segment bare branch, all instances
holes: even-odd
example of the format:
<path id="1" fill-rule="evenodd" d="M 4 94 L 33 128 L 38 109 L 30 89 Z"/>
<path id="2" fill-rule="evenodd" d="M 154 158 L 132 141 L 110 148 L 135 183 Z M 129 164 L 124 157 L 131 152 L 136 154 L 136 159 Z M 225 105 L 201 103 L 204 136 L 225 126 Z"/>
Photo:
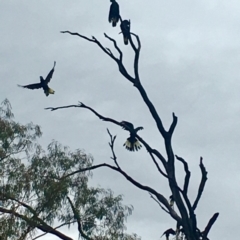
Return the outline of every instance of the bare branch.
<path id="1" fill-rule="evenodd" d="M 139 64 L 140 48 L 141 50 L 140 46 L 141 46 L 139 37 L 135 34 L 132 34 L 131 32 L 129 39 L 130 44 L 132 47 L 135 53 L 134 62 L 134 71 L 136 83 L 135 87 L 136 86 L 140 83 L 139 72 Z M 132 39 L 131 34 L 135 36 L 137 39 L 138 44 L 138 48 L 136 48 L 135 44 L 134 44 Z"/>
<path id="2" fill-rule="evenodd" d="M 94 37 L 91 39 L 82 35 L 78 33 L 73 33 L 69 31 L 61 31 L 61 33 L 69 33 L 71 35 L 75 35 L 89 41 L 97 44 L 102 50 L 105 53 L 114 60 L 117 64 L 119 68 L 119 70 L 123 76 L 127 78 L 128 80 L 134 84 L 135 80 L 134 78 L 129 75 L 122 62 L 122 57 L 120 53 L 120 59 L 116 58 L 112 53 L 111 50 L 109 53 L 109 49 L 107 49 Z M 105 37 L 112 41 L 111 38 L 106 35 Z M 116 44 L 115 48 L 120 51 L 121 52 L 117 46 Z M 115 41 L 114 39 L 113 41 Z"/>
<path id="3" fill-rule="evenodd" d="M 183 192 L 181 189 L 180 192 L 182 193 L 184 200 L 185 201 L 188 208 L 189 213 L 190 217 L 192 220 L 193 229 L 196 229 L 197 225 L 196 214 L 195 216 L 194 210 L 191 205 L 190 201 L 187 195 L 188 189 L 190 178 L 191 173 L 190 173 L 187 162 L 182 158 L 175 155 L 177 159 L 178 160 L 183 163 L 185 172 L 186 173 L 184 183 Z"/>
<path id="4" fill-rule="evenodd" d="M 197 207 L 197 205 L 200 199 L 206 183 L 207 179 L 207 172 L 205 167 L 202 161 L 203 160 L 201 156 L 200 160 L 200 164 L 199 165 L 201 170 L 202 176 L 202 177 L 199 187 L 197 196 L 195 201 L 193 205 L 193 209 L 194 211 Z"/>
<path id="5" fill-rule="evenodd" d="M 100 119 L 104 121 L 112 122 L 113 123 L 117 125 L 122 126 L 122 124 L 113 119 L 105 117 L 96 112 L 95 110 L 90 107 L 86 105 L 81 102 L 80 101 L 78 105 L 72 105 L 57 107 L 53 108 L 55 107 L 49 107 L 44 109 L 54 111 L 60 109 L 69 108 L 73 107 L 84 108 L 88 109 L 96 115 Z"/>
<path id="6" fill-rule="evenodd" d="M 167 199 L 162 195 L 150 187 L 143 185 L 138 182 L 131 177 L 125 172 L 123 170 L 108 164 L 105 163 L 96 165 L 86 168 L 77 170 L 62 177 L 61 179 L 64 178 L 66 178 L 80 172 L 88 171 L 102 167 L 107 167 L 122 174 L 127 180 L 140 189 L 151 193 L 156 196 L 157 199 L 167 208 L 171 215 L 176 221 L 181 222 L 181 219 L 177 214 L 170 206 Z"/>
<path id="7" fill-rule="evenodd" d="M 113 57 L 113 54 L 109 48 L 106 48 L 106 49 Z"/>
<path id="8" fill-rule="evenodd" d="M 137 41 L 138 45 L 137 49 L 140 50 L 141 48 L 141 44 L 139 36 L 133 33 L 129 33 L 134 36 L 135 36 Z"/>
<path id="9" fill-rule="evenodd" d="M 148 145 L 146 141 L 143 140 L 140 136 L 136 134 L 136 136 L 140 142 L 144 145 L 148 152 L 152 153 L 159 158 L 159 159 L 162 163 L 166 170 L 166 165 L 167 161 L 165 159 L 161 154 L 160 152 L 155 149 L 153 149 Z"/>
<path id="10" fill-rule="evenodd" d="M 59 31 L 62 33 L 69 33 L 69 34 L 78 36 L 86 40 L 91 42 L 95 42 L 95 40 L 93 39 L 91 39 L 85 36 L 78 33 L 74 33 L 69 31 Z"/>
<path id="11" fill-rule="evenodd" d="M 177 124 L 177 120 L 178 120 L 174 113 L 173 114 L 173 121 L 169 129 L 168 133 L 170 136 L 171 138 L 172 136 L 172 135 Z"/>
<path id="12" fill-rule="evenodd" d="M 120 167 L 117 161 L 117 159 L 116 155 L 114 151 L 114 144 L 116 137 L 116 135 L 113 137 L 108 128 L 107 131 L 110 137 L 110 140 L 109 145 L 111 149 L 113 157 L 111 157 L 112 161 L 113 159 L 115 163 L 118 168 L 120 169 Z"/>
<path id="13" fill-rule="evenodd" d="M 149 153 L 154 163 L 158 170 L 164 177 L 168 178 L 168 175 L 162 171 L 154 157 L 153 153 L 150 151 L 149 152 Z"/>
<path id="14" fill-rule="evenodd" d="M 78 33 L 74 33 L 69 31 L 61 31 L 61 33 L 69 33 L 70 35 L 74 35 L 82 38 L 88 41 L 95 43 L 109 56 L 116 61 L 117 60 L 118 60 L 114 55 L 109 53 L 102 45 L 93 35 L 91 40 L 90 38 L 89 38 L 85 36 Z"/>
<path id="15" fill-rule="evenodd" d="M 160 206 L 163 210 L 169 214 L 169 211 L 167 211 L 155 197 L 150 193 L 149 193 L 151 198 Z"/>
<path id="16" fill-rule="evenodd" d="M 73 221 L 67 222 L 60 225 L 54 228 L 55 230 L 62 227 L 76 222 L 75 220 Z M 32 240 L 35 240 L 44 236 L 49 233 L 46 233 L 48 232 L 41 234 L 33 238 Z"/>
<path id="17" fill-rule="evenodd" d="M 111 122 L 122 127 L 122 124 L 119 122 L 111 118 L 105 117 L 100 114 L 97 112 L 92 108 L 80 102 L 80 107 L 85 108 L 89 110 L 94 113 L 98 118 L 99 116 L 99 120 L 100 118 L 101 120 Z"/>
<path id="18" fill-rule="evenodd" d="M 178 155 L 175 155 L 177 159 L 178 160 L 183 163 L 185 172 L 186 173 L 184 183 L 183 192 L 187 195 L 189 183 L 190 179 L 191 173 L 189 170 L 187 162 L 182 158 L 177 156 Z"/>
<path id="19" fill-rule="evenodd" d="M 215 213 L 209 221 L 204 231 L 203 232 L 203 240 L 205 240 L 206 239 L 209 232 L 211 228 L 217 219 L 219 215 L 219 213 Z"/>
<path id="20" fill-rule="evenodd" d="M 135 45 L 132 39 L 131 35 L 134 35 L 136 38 L 137 35 L 130 32 L 129 40 L 132 48 L 133 48 L 133 49 L 135 53 L 135 55 L 138 51 L 138 49 Z"/>
<path id="21" fill-rule="evenodd" d="M 187 236 L 191 239 L 196 239 L 196 232 L 194 232 L 194 227 L 196 223 L 196 220 L 194 212 L 191 207 L 190 201 L 189 200 L 187 196 L 178 186 L 176 179 L 175 172 L 174 155 L 171 144 L 171 140 L 172 139 L 167 136 L 164 138 L 165 142 L 165 147 L 167 152 L 168 160 L 167 164 L 167 168 L 166 168 L 169 179 L 169 185 L 173 196 L 179 211 L 183 220 L 183 225 L 182 225 L 185 231 Z M 191 218 L 189 218 L 188 212 L 186 207 L 183 201 L 181 194 L 182 194 L 185 201 L 188 207 L 189 213 Z M 191 220 L 192 217 L 192 222 Z"/>
<path id="22" fill-rule="evenodd" d="M 141 84 L 139 85 L 137 85 L 137 89 L 138 89 L 144 101 L 148 107 L 151 114 L 157 125 L 159 131 L 163 137 L 164 139 L 166 135 L 166 132 L 164 128 L 161 120 L 154 106 L 150 100 L 149 99 L 145 90 Z"/>
<path id="23" fill-rule="evenodd" d="M 68 106 L 55 107 L 57 108 L 51 107 L 45 108 L 45 110 L 49 110 L 54 111 L 60 109 L 68 108 L 77 107 L 82 107 L 79 105 L 66 105 Z"/>
<path id="24" fill-rule="evenodd" d="M 10 210 L 0 207 L 0 212 L 10 214 L 15 216 L 25 221 L 31 226 L 33 226 L 39 229 L 44 232 L 53 234 L 61 239 L 66 240 L 72 240 L 74 239 L 70 238 L 67 236 L 56 230 L 50 226 L 45 223 L 42 225 L 33 220 L 28 218 L 25 216 L 18 213 L 11 209 L 12 210 Z"/>
<path id="25" fill-rule="evenodd" d="M 121 63 L 122 61 L 123 55 L 121 50 L 120 49 L 117 45 L 116 41 L 112 38 L 110 37 L 105 33 L 104 32 L 104 36 L 108 39 L 113 42 L 114 46 L 119 53 L 120 58 L 119 56 L 119 59 Z"/>

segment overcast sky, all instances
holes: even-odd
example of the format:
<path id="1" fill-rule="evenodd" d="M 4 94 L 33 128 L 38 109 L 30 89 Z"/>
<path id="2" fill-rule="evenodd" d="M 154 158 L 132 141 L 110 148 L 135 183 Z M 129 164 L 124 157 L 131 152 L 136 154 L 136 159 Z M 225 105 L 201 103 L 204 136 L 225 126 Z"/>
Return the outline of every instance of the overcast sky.
<path id="1" fill-rule="evenodd" d="M 126 151 L 122 145 L 128 136 L 127 132 L 110 123 L 103 122 L 86 109 L 68 109 L 51 112 L 43 109 L 47 107 L 53 107 L 83 102 L 105 116 L 111 117 L 119 121 L 125 120 L 144 127 L 140 134 L 151 146 L 160 150 L 165 155 L 162 139 L 148 110 L 136 89 L 119 74 L 116 64 L 94 44 L 77 37 L 59 33 L 62 29 L 80 33 L 89 37 L 94 36 L 105 46 L 115 51 L 111 43 L 103 37 L 104 32 L 116 39 L 124 54 L 124 63 L 129 72 L 133 72 L 133 52 L 130 46 L 125 46 L 118 28 L 112 28 L 108 22 L 109 0 L 50 0 L 0 0 L 0 91 L 1 101 L 8 97 L 12 105 L 16 120 L 22 123 L 34 122 L 42 127 L 43 136 L 40 142 L 45 147 L 53 138 L 73 149 L 80 148 L 93 155 L 96 164 L 104 162 L 111 163 L 111 152 L 108 145 L 109 138 L 106 131 L 107 126 L 117 137 L 115 148 L 119 163 L 125 171 L 143 184 L 152 186 L 168 197 L 170 194 L 166 180 L 159 175 L 145 149 L 135 153 Z M 140 36 L 142 47 L 140 59 L 140 75 L 142 83 L 167 128 L 172 120 L 172 111 L 180 118 L 172 140 L 175 153 L 188 161 L 192 174 L 189 193 L 194 201 L 200 179 L 199 159 L 201 155 L 208 172 L 208 181 L 197 212 L 199 228 L 203 229 L 214 212 L 221 212 L 210 233 L 210 239 L 239 239 L 240 211 L 239 203 L 240 189 L 240 149 L 239 145 L 240 127 L 240 13 L 240 2 L 236 0 L 221 1 L 217 0 L 150 1 L 142 0 L 119 1 L 121 16 L 131 20 L 131 30 Z M 137 189 L 120 175 L 107 169 L 99 169 L 94 172 L 92 184 L 111 189 L 117 194 L 124 194 L 124 203 L 133 205 L 135 209 L 127 224 L 128 233 L 136 232 L 143 240 L 158 239 L 164 230 L 175 226 L 175 222 L 152 201 L 148 194 Z M 30 90 L 18 88 L 17 84 L 25 85 L 39 81 L 39 75 L 45 77 L 52 67 L 55 60 L 57 62 L 53 78 L 49 85 L 56 93 L 46 98 L 42 90 Z M 177 177 L 181 183 L 184 175 L 181 164 L 177 164 Z M 78 239 L 77 229 L 72 228 L 70 235 Z M 46 239 L 56 239 L 49 235 Z"/>

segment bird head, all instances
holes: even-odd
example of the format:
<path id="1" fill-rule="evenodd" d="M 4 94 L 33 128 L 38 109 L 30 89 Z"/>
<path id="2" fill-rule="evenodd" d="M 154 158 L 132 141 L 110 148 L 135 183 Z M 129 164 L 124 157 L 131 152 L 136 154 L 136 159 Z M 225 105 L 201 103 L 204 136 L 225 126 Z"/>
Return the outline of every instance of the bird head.
<path id="1" fill-rule="evenodd" d="M 40 81 L 41 83 L 45 81 L 44 80 L 42 76 L 40 76 Z"/>

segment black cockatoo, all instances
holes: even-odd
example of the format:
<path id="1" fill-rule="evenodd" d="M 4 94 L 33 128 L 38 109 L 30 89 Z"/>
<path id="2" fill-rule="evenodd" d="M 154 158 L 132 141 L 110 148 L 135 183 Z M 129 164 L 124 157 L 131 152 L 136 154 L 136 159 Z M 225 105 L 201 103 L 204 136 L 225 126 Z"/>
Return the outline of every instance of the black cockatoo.
<path id="1" fill-rule="evenodd" d="M 126 45 L 128 44 L 128 40 L 130 36 L 130 19 L 129 21 L 127 20 L 123 20 L 121 23 L 120 27 L 123 35 L 124 44 Z"/>
<path id="2" fill-rule="evenodd" d="M 125 146 L 127 150 L 132 151 L 138 151 L 142 146 L 138 140 L 137 141 L 136 135 L 138 131 L 143 129 L 143 127 L 138 127 L 134 129 L 134 127 L 132 123 L 126 121 L 122 121 L 121 123 L 123 128 L 124 129 L 130 132 L 130 137 L 126 139 L 128 140 L 122 145 Z"/>
<path id="3" fill-rule="evenodd" d="M 166 240 L 169 240 L 169 235 L 174 235 L 177 233 L 171 228 L 167 230 L 162 234 L 161 238 L 164 234 L 166 236 Z"/>
<path id="4" fill-rule="evenodd" d="M 112 2 L 111 6 L 110 7 L 109 15 L 108 19 L 111 24 L 112 21 L 112 26 L 114 27 L 116 26 L 118 21 L 119 21 L 120 15 L 119 11 L 119 7 L 118 3 L 114 0 L 110 0 L 110 2 Z"/>
<path id="5" fill-rule="evenodd" d="M 40 83 L 36 83 L 23 86 L 19 85 L 17 86 L 21 87 L 31 89 L 31 90 L 43 88 L 45 95 L 48 96 L 50 94 L 54 94 L 55 92 L 54 90 L 48 87 L 48 83 L 49 83 L 53 75 L 55 66 L 56 64 L 55 60 L 54 62 L 54 65 L 52 69 L 47 76 L 45 80 L 44 80 L 42 76 L 40 76 Z"/>

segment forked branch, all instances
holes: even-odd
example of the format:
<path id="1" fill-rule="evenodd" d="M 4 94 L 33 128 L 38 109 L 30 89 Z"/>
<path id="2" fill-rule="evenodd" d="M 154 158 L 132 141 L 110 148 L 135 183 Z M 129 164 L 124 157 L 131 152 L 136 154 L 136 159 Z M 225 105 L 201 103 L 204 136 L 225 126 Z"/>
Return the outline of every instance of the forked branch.
<path id="1" fill-rule="evenodd" d="M 131 177 L 124 171 L 120 168 L 104 163 L 102 164 L 95 165 L 90 167 L 77 170 L 62 177 L 60 180 L 63 178 L 66 178 L 78 173 L 88 171 L 95 169 L 97 169 L 103 167 L 107 167 L 113 170 L 118 172 L 124 176 L 127 180 L 140 189 L 149 192 L 157 198 L 159 202 L 161 202 L 166 208 L 170 213 L 171 216 L 178 222 L 182 222 L 181 218 L 177 215 L 177 214 L 170 206 L 167 199 L 164 196 L 153 189 L 151 187 L 143 185 L 138 182 Z"/>
<path id="2" fill-rule="evenodd" d="M 139 59 L 141 47 L 141 44 L 140 39 L 136 34 L 132 33 L 131 34 L 129 38 L 129 41 L 131 46 L 133 49 L 135 53 L 134 62 L 134 72 L 135 76 L 136 84 L 139 84 L 140 83 L 139 70 Z M 137 38 L 138 47 L 136 47 L 132 39 L 131 35 L 135 36 L 136 40 Z"/>
<path id="3" fill-rule="evenodd" d="M 187 195 L 189 183 L 190 179 L 191 173 L 189 170 L 187 162 L 182 158 L 177 156 L 178 155 L 175 155 L 178 161 L 182 162 L 184 167 L 185 173 L 186 173 L 184 183 L 183 192 Z"/>
<path id="4" fill-rule="evenodd" d="M 150 197 L 160 206 L 160 208 L 169 214 L 169 211 L 167 211 L 155 197 L 150 193 L 149 192 Z"/>
<path id="5" fill-rule="evenodd" d="M 119 55 L 119 59 L 121 63 L 122 61 L 123 56 L 122 52 L 118 46 L 115 39 L 114 39 L 110 37 L 105 33 L 104 32 L 104 36 L 112 42 L 113 42 L 115 49 L 118 51 Z"/>
<path id="6" fill-rule="evenodd" d="M 116 166 L 120 169 L 120 167 L 117 161 L 117 157 L 114 150 L 114 144 L 116 139 L 116 135 L 114 136 L 113 137 L 109 130 L 108 128 L 107 131 L 110 137 L 110 140 L 109 145 L 111 149 L 113 157 L 110 158 L 115 162 Z"/>
<path id="7" fill-rule="evenodd" d="M 119 53 L 120 56 L 119 59 L 113 55 L 110 49 L 103 47 L 103 45 L 94 37 L 91 39 L 85 36 L 78 33 L 74 33 L 69 31 L 61 31 L 61 33 L 67 33 L 71 35 L 75 35 L 86 40 L 94 43 L 98 45 L 102 50 L 105 53 L 114 60 L 117 64 L 119 68 L 119 70 L 124 77 L 134 84 L 135 83 L 135 79 L 129 74 L 128 73 L 122 62 L 122 57 L 123 59 L 122 53 L 118 46 L 117 45 L 116 41 L 108 36 L 109 35 L 105 34 L 103 35 L 109 40 L 113 42 L 114 46 Z"/>
<path id="8" fill-rule="evenodd" d="M 133 33 L 130 34 L 136 37 L 138 45 L 138 47 L 136 47 L 132 40 L 131 35 L 130 37 L 130 43 L 135 53 L 134 62 L 134 66 L 135 78 L 131 77 L 128 73 L 122 62 L 122 53 L 118 47 L 115 40 L 111 38 L 105 34 L 105 37 L 111 41 L 112 41 L 116 49 L 119 53 L 120 55 L 120 59 L 116 58 L 109 50 L 102 46 L 102 44 L 94 37 L 91 39 L 78 33 L 74 33 L 69 31 L 61 31 L 61 33 L 66 33 L 80 37 L 86 40 L 97 44 L 103 51 L 105 53 L 115 61 L 118 65 L 120 73 L 127 79 L 134 84 L 134 85 L 139 91 L 144 101 L 148 107 L 157 125 L 158 129 L 164 138 L 166 138 L 166 133 L 167 133 L 164 128 L 161 120 L 154 106 L 150 100 L 149 99 L 145 90 L 141 84 L 140 82 L 138 66 L 139 62 L 139 58 L 141 46 L 140 38 L 135 34 Z M 176 123 L 177 118 L 175 116 L 174 119 L 172 126 L 169 131 L 170 135 L 172 135 L 172 134 L 177 122 Z M 168 136 L 169 138 L 169 133 Z"/>

